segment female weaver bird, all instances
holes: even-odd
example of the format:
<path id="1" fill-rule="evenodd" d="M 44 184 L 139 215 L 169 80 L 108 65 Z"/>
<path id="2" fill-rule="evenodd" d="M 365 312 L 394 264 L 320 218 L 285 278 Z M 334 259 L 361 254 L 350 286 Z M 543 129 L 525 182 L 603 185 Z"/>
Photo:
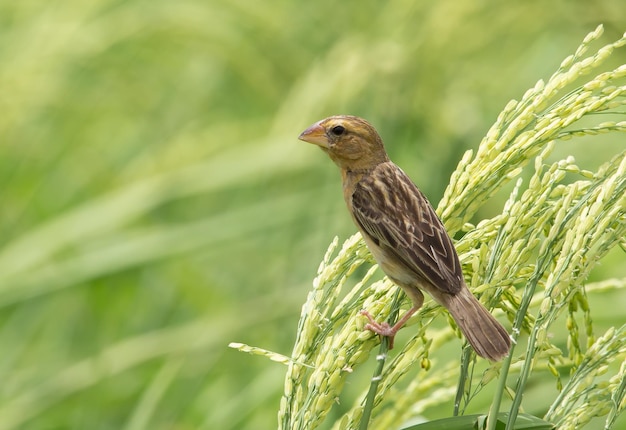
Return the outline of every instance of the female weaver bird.
<path id="1" fill-rule="evenodd" d="M 464 281 L 460 263 L 452 241 L 430 203 L 404 172 L 388 158 L 381 138 L 373 126 L 363 119 L 353 116 L 332 116 L 313 124 L 300 135 L 299 139 L 319 146 L 340 167 L 343 186 L 343 193 L 348 209 L 366 244 L 384 273 L 411 298 L 413 305 L 394 326 L 376 322 L 367 311 L 361 312 L 370 320 L 365 328 L 383 336 L 389 336 L 391 348 L 395 334 L 422 305 L 424 300 L 423 291 L 428 292 L 435 300 L 449 311 L 464 335 L 479 356 L 496 361 L 506 356 L 510 348 L 510 339 L 507 332 L 470 292 Z"/>

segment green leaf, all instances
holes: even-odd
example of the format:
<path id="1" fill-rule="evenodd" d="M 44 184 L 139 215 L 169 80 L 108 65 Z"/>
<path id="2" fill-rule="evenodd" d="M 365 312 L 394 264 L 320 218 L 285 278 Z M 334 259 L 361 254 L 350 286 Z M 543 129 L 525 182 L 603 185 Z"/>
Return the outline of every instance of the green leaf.
<path id="1" fill-rule="evenodd" d="M 477 430 L 485 428 L 487 416 L 482 414 L 477 414 L 473 415 L 469 415 L 445 418 L 432 421 L 404 428 L 403 430 Z M 514 430 L 551 430 L 555 428 L 555 425 L 534 416 L 527 414 L 519 414 L 515 422 Z M 506 423 L 509 413 L 499 413 L 496 425 L 496 430 L 505 430 Z"/>

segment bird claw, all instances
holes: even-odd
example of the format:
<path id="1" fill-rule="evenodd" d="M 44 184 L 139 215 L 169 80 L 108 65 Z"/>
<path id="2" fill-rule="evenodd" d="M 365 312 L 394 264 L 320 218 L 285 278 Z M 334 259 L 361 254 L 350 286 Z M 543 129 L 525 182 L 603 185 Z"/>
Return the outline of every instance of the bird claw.
<path id="1" fill-rule="evenodd" d="M 365 324 L 364 329 L 371 331 L 381 336 L 388 338 L 389 344 L 389 349 L 393 349 L 394 341 L 395 336 L 398 330 L 395 326 L 391 326 L 386 322 L 377 322 L 369 312 L 365 310 L 361 310 L 360 314 L 366 317 L 369 322 Z"/>
<path id="2" fill-rule="evenodd" d="M 392 327 L 386 322 L 377 322 L 373 317 L 368 311 L 363 310 L 359 313 L 367 318 L 369 322 L 365 325 L 365 329 L 372 331 L 382 336 L 391 336 L 396 334 L 393 332 Z"/>

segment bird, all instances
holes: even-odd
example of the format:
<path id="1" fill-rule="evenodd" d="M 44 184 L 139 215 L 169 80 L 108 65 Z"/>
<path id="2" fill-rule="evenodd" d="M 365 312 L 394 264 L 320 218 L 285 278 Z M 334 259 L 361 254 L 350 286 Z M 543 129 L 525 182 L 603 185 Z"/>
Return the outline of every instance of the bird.
<path id="1" fill-rule="evenodd" d="M 452 240 L 432 206 L 424 195 L 405 173 L 389 159 L 380 135 L 368 121 L 353 115 L 338 115 L 323 119 L 311 125 L 299 135 L 298 139 L 319 146 L 340 169 L 346 205 L 368 248 L 379 266 L 391 281 L 402 289 L 412 302 L 412 307 L 392 326 L 385 322 L 378 322 L 365 310 L 361 312 L 368 320 L 365 329 L 389 338 L 389 346 L 393 349 L 393 341 L 396 334 L 408 320 L 424 303 L 424 290 L 438 303 L 447 309 L 465 337 L 479 356 L 494 362 L 503 359 L 510 350 L 511 340 L 506 330 L 474 296 L 465 283 L 459 259 Z"/>

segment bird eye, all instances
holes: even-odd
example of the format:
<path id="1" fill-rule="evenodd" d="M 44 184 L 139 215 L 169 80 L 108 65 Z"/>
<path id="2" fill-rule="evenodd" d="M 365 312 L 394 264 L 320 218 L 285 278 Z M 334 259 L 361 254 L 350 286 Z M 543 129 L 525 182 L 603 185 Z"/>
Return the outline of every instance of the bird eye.
<path id="1" fill-rule="evenodd" d="M 334 135 L 338 136 L 342 135 L 345 131 L 345 127 L 339 125 L 332 128 L 331 131 Z"/>

